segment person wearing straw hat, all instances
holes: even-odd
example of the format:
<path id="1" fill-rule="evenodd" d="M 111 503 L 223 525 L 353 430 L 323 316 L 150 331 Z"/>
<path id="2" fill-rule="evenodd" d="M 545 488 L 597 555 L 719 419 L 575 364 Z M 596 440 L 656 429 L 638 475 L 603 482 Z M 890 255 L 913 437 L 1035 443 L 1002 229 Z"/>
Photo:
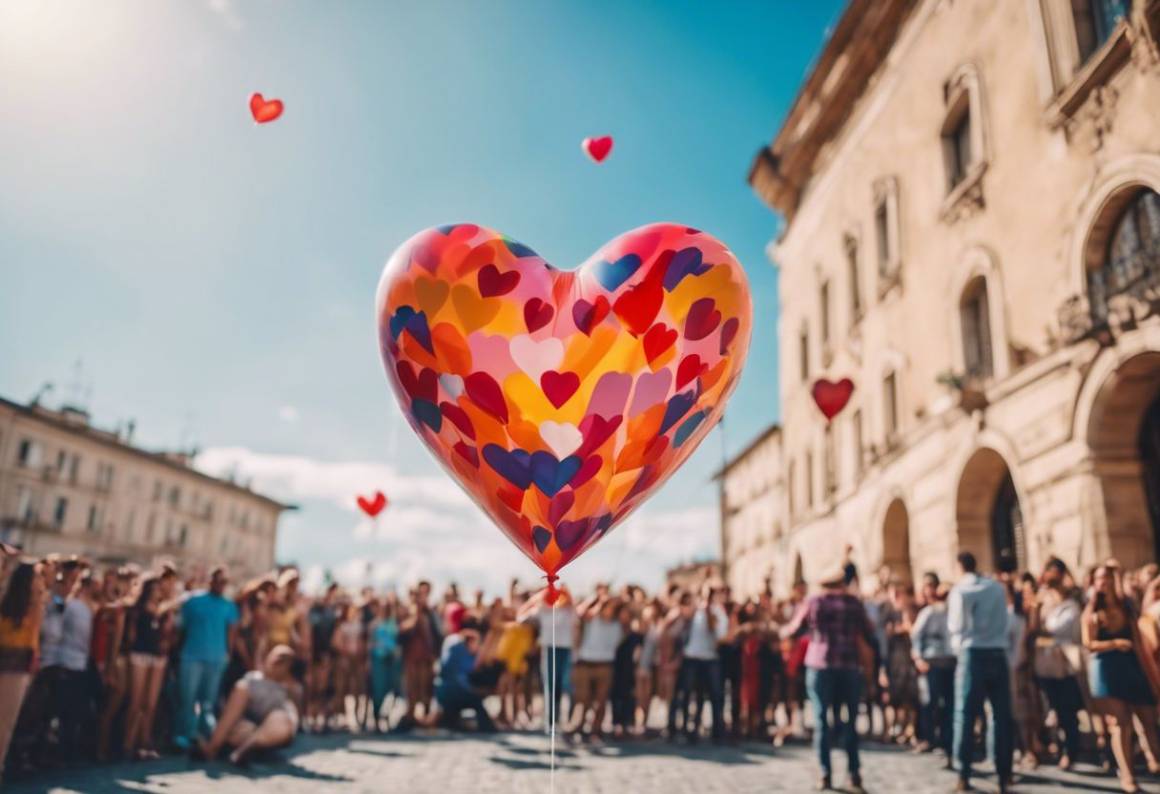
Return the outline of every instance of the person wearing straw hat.
<path id="1" fill-rule="evenodd" d="M 817 788 L 822 791 L 832 788 L 831 745 L 833 731 L 841 729 L 847 755 L 849 782 L 845 790 L 858 793 L 862 791 L 856 722 L 863 681 L 860 642 L 874 644 L 874 631 L 861 600 L 849 592 L 846 567 L 838 560 L 818 580 L 822 591 L 807 598 L 780 634 L 784 639 L 808 635 L 809 640 L 805 658 L 807 692 L 815 717 L 816 727 L 813 742 L 821 773 Z M 845 718 L 841 716 L 845 705 Z M 835 724 L 830 724 L 832 714 Z"/>

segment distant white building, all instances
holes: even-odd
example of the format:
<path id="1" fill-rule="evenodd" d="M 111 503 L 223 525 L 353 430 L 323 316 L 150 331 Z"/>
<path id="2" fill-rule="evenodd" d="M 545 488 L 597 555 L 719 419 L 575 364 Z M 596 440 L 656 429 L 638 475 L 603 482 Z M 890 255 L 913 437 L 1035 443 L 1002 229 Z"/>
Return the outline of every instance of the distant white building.
<path id="1" fill-rule="evenodd" d="M 779 562 L 776 545 L 784 540 L 784 491 L 781 460 L 781 427 L 774 425 L 763 432 L 745 449 L 727 463 L 717 475 L 722 485 L 722 558 L 724 562 L 724 578 L 737 596 L 754 596 L 765 588 L 767 580 L 776 574 L 775 568 Z M 786 572 L 792 580 L 793 571 Z"/>
<path id="2" fill-rule="evenodd" d="M 87 412 L 70 408 L 52 410 L 36 404 L 24 405 L 0 398 L 0 539 L 22 547 L 29 555 L 78 554 L 101 564 L 135 563 L 147 567 L 165 559 L 175 562 L 184 574 L 219 563 L 227 563 L 236 577 L 253 576 L 274 566 L 279 515 L 291 507 L 229 481 L 211 477 L 192 468 L 187 454 L 151 453 L 131 444 L 131 435 L 105 431 L 90 425 Z"/>

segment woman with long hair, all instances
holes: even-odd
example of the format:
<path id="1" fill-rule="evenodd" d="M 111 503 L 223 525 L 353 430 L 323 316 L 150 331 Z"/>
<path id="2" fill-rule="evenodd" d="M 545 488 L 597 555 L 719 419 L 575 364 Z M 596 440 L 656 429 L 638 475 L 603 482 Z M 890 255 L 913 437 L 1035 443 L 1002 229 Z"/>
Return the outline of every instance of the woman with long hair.
<path id="1" fill-rule="evenodd" d="M 44 610 L 43 600 L 45 592 L 44 580 L 33 562 L 20 562 L 12 573 L 0 604 L 0 776 L 2 776 L 7 752 L 17 718 L 29 683 L 38 645 L 40 623 Z"/>
<path id="2" fill-rule="evenodd" d="M 1157 736 L 1157 684 L 1155 672 L 1145 658 L 1132 604 L 1124 598 L 1118 568 L 1104 564 L 1095 570 L 1089 601 L 1083 612 L 1081 627 L 1083 644 L 1091 654 L 1089 677 L 1093 699 L 1106 720 L 1117 765 L 1122 789 L 1127 792 L 1139 792 L 1132 766 L 1132 718 L 1137 716 L 1144 729 L 1144 749 L 1150 771 L 1159 769 L 1160 741 Z"/>
<path id="3" fill-rule="evenodd" d="M 139 592 L 130 611 L 127 622 L 132 638 L 130 644 L 130 673 L 129 706 L 125 716 L 124 750 L 126 758 L 147 759 L 160 757 L 152 747 L 154 721 L 158 700 L 164 679 L 167 659 L 163 645 L 166 628 L 171 616 L 171 605 L 163 604 L 163 592 L 159 577 L 152 575 L 142 580 Z"/>

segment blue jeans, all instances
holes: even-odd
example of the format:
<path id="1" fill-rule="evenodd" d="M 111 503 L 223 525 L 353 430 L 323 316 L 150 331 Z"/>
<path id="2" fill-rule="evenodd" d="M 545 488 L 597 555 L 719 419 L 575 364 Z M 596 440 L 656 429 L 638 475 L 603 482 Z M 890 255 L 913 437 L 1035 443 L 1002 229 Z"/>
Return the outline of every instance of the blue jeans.
<path id="1" fill-rule="evenodd" d="M 198 736 L 210 736 L 215 724 L 215 709 L 222 678 L 227 665 L 227 660 L 213 661 L 184 659 L 180 660 L 178 681 L 179 687 L 180 709 L 176 722 L 175 743 L 184 748 L 189 747 Z"/>
<path id="2" fill-rule="evenodd" d="M 955 665 L 944 666 L 934 666 L 925 674 L 929 695 L 929 702 L 926 706 L 928 735 L 923 737 L 933 745 L 944 749 L 948 756 L 952 758 L 953 748 L 954 694 L 955 686 Z"/>
<path id="3" fill-rule="evenodd" d="M 698 659 L 685 657 L 681 663 L 677 685 L 670 707 L 668 725 L 670 733 L 676 733 L 676 718 L 679 712 L 684 718 L 684 732 L 691 737 L 696 736 L 702 724 L 704 699 L 709 698 L 712 715 L 712 736 L 719 739 L 724 733 L 723 710 L 723 682 L 720 662 L 716 659 Z"/>
<path id="4" fill-rule="evenodd" d="M 552 648 L 544 645 L 541 656 L 541 677 L 544 687 L 544 704 L 553 704 L 555 720 L 558 724 L 560 712 L 560 703 L 562 696 L 565 692 L 571 692 L 571 648 Z M 551 731 L 551 724 L 549 720 L 545 718 L 545 732 Z M 554 677 L 554 693 L 550 685 Z"/>
<path id="5" fill-rule="evenodd" d="M 984 710 L 984 700 L 991 703 L 991 719 L 988 729 L 993 760 L 1000 780 L 1007 780 L 1011 776 L 1013 747 L 1012 738 L 1013 722 L 1009 671 L 1006 651 L 1002 649 L 979 649 L 969 648 L 961 651 L 955 671 L 955 720 L 954 725 L 955 753 L 959 766 L 959 777 L 964 780 L 969 779 L 974 750 L 974 725 Z"/>
<path id="6" fill-rule="evenodd" d="M 822 669 L 806 668 L 806 689 L 814 714 L 816 725 L 813 737 L 813 747 L 824 777 L 831 777 L 831 729 L 829 718 L 832 709 L 835 721 L 834 729 L 840 728 L 843 732 L 845 749 L 848 760 L 848 771 L 851 776 L 858 776 L 860 768 L 856 723 L 863 684 L 862 670 L 838 668 Z M 845 721 L 841 717 L 843 704 L 846 708 Z"/>

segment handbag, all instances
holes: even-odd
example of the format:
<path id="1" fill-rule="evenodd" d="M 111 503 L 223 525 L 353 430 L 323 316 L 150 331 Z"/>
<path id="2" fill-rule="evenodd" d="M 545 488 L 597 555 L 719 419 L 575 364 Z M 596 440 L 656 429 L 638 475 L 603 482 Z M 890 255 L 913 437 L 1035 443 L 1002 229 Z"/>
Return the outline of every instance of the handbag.
<path id="1" fill-rule="evenodd" d="M 1070 662 L 1062 647 L 1050 638 L 1039 638 L 1036 643 L 1034 651 L 1033 666 L 1034 675 L 1039 678 L 1052 679 L 1061 679 L 1074 675 Z"/>

